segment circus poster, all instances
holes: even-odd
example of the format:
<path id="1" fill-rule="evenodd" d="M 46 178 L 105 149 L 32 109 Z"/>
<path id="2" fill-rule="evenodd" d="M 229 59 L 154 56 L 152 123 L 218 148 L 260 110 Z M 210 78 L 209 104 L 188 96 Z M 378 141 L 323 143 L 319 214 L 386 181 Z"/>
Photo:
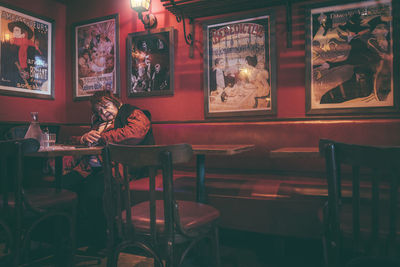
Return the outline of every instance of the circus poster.
<path id="1" fill-rule="evenodd" d="M 242 17 L 213 20 L 204 24 L 203 29 L 205 39 L 204 62 L 205 79 L 204 83 L 205 97 L 205 109 L 207 117 L 238 116 L 244 116 L 274 114 L 275 110 L 275 74 L 274 17 L 272 12 L 248 17 Z"/>
<path id="2" fill-rule="evenodd" d="M 87 99 L 97 91 L 108 90 L 112 91 L 115 95 L 119 95 L 119 57 L 118 14 L 78 23 L 74 24 L 73 29 L 74 37 L 73 54 L 74 100 L 83 100 Z"/>

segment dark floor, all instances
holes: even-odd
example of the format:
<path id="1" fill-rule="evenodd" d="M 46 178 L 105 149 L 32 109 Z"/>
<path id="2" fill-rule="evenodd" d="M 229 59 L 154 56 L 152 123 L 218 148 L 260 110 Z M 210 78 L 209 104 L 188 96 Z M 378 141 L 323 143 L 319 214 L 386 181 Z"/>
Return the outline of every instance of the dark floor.
<path id="1" fill-rule="evenodd" d="M 236 230 L 220 229 L 221 259 L 222 267 L 289 267 L 293 266 L 300 267 L 322 267 L 322 253 L 321 242 L 318 240 L 309 240 L 294 238 L 286 238 L 278 237 L 256 233 L 239 231 Z M 142 267 L 153 266 L 151 259 L 140 256 L 128 254 L 122 254 L 119 259 L 118 267 Z M 196 257 L 190 254 L 183 267 L 211 266 L 210 259 L 203 257 L 199 260 L 198 253 Z M 102 267 L 106 266 L 106 258 L 104 257 L 99 265 L 93 261 L 83 261 L 78 263 L 77 266 L 95 266 Z M 41 262 L 33 267 L 49 267 L 54 266 L 49 259 L 48 263 Z"/>
<path id="2" fill-rule="evenodd" d="M 221 238 L 221 259 L 223 267 L 256 267 L 260 266 L 267 267 L 287 267 L 291 266 L 302 267 L 322 267 L 322 248 L 320 240 L 309 240 L 294 238 L 272 236 L 257 233 L 238 231 L 223 229 L 220 234 Z"/>

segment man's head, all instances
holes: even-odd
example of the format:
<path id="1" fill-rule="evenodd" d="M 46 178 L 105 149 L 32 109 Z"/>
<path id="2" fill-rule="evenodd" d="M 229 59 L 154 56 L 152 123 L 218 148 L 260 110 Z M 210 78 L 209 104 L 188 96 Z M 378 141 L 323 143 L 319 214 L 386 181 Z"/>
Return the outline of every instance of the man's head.
<path id="1" fill-rule="evenodd" d="M 159 73 L 161 69 L 161 65 L 157 63 L 155 66 L 155 69 L 156 73 Z"/>
<path id="2" fill-rule="evenodd" d="M 372 34 L 377 35 L 381 34 L 382 35 L 386 35 L 389 31 L 389 27 L 387 22 L 382 20 L 381 16 L 377 16 L 369 21 L 368 24 L 370 26 L 370 30 Z"/>
<path id="3" fill-rule="evenodd" d="M 89 50 L 85 49 L 84 51 L 83 49 L 82 56 L 82 57 L 86 59 L 86 60 L 90 58 L 90 55 Z"/>
<path id="4" fill-rule="evenodd" d="M 215 63 L 215 67 L 218 68 L 223 68 L 225 67 L 225 63 L 223 59 L 221 58 L 216 58 L 214 62 Z"/>
<path id="5" fill-rule="evenodd" d="M 16 38 L 22 38 L 27 37 L 25 38 L 31 39 L 33 36 L 33 32 L 24 22 L 20 21 L 16 21 L 8 23 L 8 27 L 9 31 L 13 33 L 13 37 Z"/>
<path id="6" fill-rule="evenodd" d="M 105 90 L 104 91 L 100 91 L 96 92 L 93 96 L 90 97 L 90 101 L 93 113 L 98 115 L 103 121 L 109 121 L 115 119 L 116 116 L 119 108 L 122 104 L 119 99 L 114 96 L 111 91 Z"/>
<path id="7" fill-rule="evenodd" d="M 246 56 L 245 59 L 247 64 L 254 67 L 256 66 L 258 62 L 257 57 L 256 55 L 252 56 Z"/>
<path id="8" fill-rule="evenodd" d="M 339 28 L 349 34 L 357 34 L 369 28 L 366 26 L 361 25 L 362 23 L 362 19 L 360 15 L 360 14 L 355 13 L 357 14 L 353 14 L 349 19 L 344 25 L 339 25 Z"/>
<path id="9" fill-rule="evenodd" d="M 114 57 L 112 56 L 108 56 L 106 59 L 106 68 L 111 70 L 112 69 L 114 68 Z"/>
<path id="10" fill-rule="evenodd" d="M 112 83 L 111 82 L 107 82 L 105 85 L 105 90 L 111 91 L 112 89 Z"/>
<path id="11" fill-rule="evenodd" d="M 142 41 L 141 45 L 141 49 L 144 51 L 147 51 L 148 50 L 148 46 L 146 41 Z"/>

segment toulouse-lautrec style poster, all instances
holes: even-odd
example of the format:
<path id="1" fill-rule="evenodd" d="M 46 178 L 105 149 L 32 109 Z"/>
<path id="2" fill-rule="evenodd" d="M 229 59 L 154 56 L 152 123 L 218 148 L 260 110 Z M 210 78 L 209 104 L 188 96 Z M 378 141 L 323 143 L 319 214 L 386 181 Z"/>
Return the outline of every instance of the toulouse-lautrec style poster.
<path id="1" fill-rule="evenodd" d="M 50 99 L 54 98 L 53 71 L 53 46 L 52 48 L 53 40 L 53 23 L 49 20 L 44 19 L 26 14 L 25 11 L 8 8 L 0 6 L 0 44 L 1 48 L 0 53 L 0 93 L 19 96 Z"/>

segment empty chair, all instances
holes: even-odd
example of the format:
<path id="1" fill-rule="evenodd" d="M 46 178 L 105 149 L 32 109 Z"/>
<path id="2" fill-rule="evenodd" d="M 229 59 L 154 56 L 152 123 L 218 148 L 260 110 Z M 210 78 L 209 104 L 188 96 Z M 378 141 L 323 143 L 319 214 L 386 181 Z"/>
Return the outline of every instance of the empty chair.
<path id="1" fill-rule="evenodd" d="M 52 188 L 39 188 L 25 189 L 23 183 L 23 178 L 24 174 L 29 174 L 29 170 L 24 170 L 24 162 L 23 158 L 26 153 L 34 152 L 38 150 L 40 145 L 38 141 L 34 139 L 20 139 L 16 140 L 0 141 L 0 179 L 1 183 L 0 200 L 0 231 L 6 233 L 5 243 L 6 257 L 2 258 L 0 263 L 5 262 L 6 266 L 16 266 L 38 260 L 30 256 L 31 242 L 35 234 L 35 240 L 48 242 L 53 241 L 55 246 L 52 254 L 58 256 L 57 264 L 64 266 L 73 264 L 74 229 L 75 211 L 77 203 L 77 197 L 75 193 L 69 191 L 63 190 L 59 192 Z M 52 228 L 48 228 L 51 224 Z"/>
<path id="2" fill-rule="evenodd" d="M 399 208 L 398 189 L 400 175 L 400 147 L 383 147 L 348 144 L 327 140 L 320 140 L 319 148 L 326 161 L 326 173 L 328 181 L 328 200 L 323 213 L 324 234 L 323 238 L 326 262 L 328 266 L 400 266 L 397 258 L 399 246 L 396 239 L 400 229 L 398 212 Z M 343 192 L 341 181 L 345 179 L 351 179 L 352 185 L 352 192 Z"/>
<path id="3" fill-rule="evenodd" d="M 108 247 L 109 255 L 108 262 L 110 266 L 117 266 L 119 253 L 131 247 L 143 249 L 147 254 L 155 259 L 155 266 L 162 266 L 161 259 L 165 260 L 166 266 L 180 266 L 190 250 L 204 238 L 211 240 L 213 245 L 209 248 L 214 260 L 215 265 L 219 267 L 219 251 L 217 222 L 219 217 L 219 211 L 208 205 L 195 202 L 175 200 L 173 186 L 173 164 L 188 162 L 192 157 L 192 147 L 187 144 L 137 146 L 110 144 L 105 147 L 103 155 L 105 163 L 105 208 L 108 220 L 109 236 L 109 243 Z M 135 196 L 129 189 L 129 168 L 142 168 L 149 167 L 149 196 L 148 200 L 133 205 Z M 156 200 L 155 177 L 160 168 L 162 172 L 163 186 L 163 200 Z"/>

